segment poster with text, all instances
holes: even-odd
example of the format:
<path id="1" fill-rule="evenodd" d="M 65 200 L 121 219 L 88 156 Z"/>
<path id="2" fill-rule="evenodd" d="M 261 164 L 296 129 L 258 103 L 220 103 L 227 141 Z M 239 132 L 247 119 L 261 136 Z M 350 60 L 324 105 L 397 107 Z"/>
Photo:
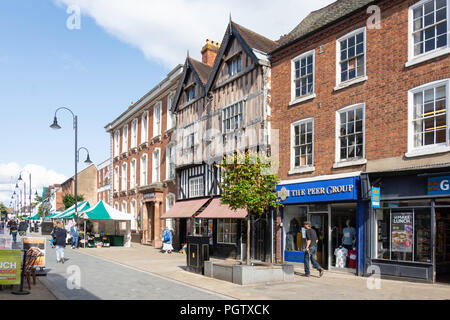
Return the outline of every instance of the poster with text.
<path id="1" fill-rule="evenodd" d="M 31 248 L 37 248 L 40 250 L 41 254 L 35 261 L 33 265 L 36 266 L 40 267 L 44 267 L 45 265 L 45 245 L 46 243 L 45 238 L 31 237 L 24 237 L 23 240 L 23 248 L 24 250 L 28 250 Z"/>
<path id="2" fill-rule="evenodd" d="M 16 285 L 20 284 L 21 266 L 21 250 L 14 250 L 2 249 L 0 252 L 0 285 Z"/>
<path id="3" fill-rule="evenodd" d="M 392 213 L 392 219 L 391 224 L 392 228 L 391 236 L 392 234 L 392 252 L 399 252 L 412 253 L 413 233 L 413 213 L 410 212 L 406 213 Z"/>

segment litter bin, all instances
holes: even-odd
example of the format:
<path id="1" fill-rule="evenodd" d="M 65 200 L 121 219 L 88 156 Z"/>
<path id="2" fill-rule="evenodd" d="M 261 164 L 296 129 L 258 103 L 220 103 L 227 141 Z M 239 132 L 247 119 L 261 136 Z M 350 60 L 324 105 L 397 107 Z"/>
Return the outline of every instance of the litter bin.
<path id="1" fill-rule="evenodd" d="M 195 273 L 204 274 L 204 261 L 209 261 L 209 237 L 191 236 L 186 236 L 187 248 L 187 267 L 188 271 L 195 272 Z"/>

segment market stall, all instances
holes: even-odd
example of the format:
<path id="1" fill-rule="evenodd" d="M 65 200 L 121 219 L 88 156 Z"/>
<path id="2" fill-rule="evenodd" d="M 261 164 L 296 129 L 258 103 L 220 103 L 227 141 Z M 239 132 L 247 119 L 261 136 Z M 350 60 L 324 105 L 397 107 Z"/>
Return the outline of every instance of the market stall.
<path id="1" fill-rule="evenodd" d="M 80 212 L 79 215 L 79 219 L 84 221 L 84 236 L 82 237 L 84 241 L 88 241 L 85 245 L 92 247 L 93 243 L 95 247 L 118 246 L 130 247 L 131 243 L 131 225 L 132 215 L 127 213 L 120 212 L 107 204 L 102 200 L 93 207 Z M 89 223 L 89 229 L 86 228 Z"/>

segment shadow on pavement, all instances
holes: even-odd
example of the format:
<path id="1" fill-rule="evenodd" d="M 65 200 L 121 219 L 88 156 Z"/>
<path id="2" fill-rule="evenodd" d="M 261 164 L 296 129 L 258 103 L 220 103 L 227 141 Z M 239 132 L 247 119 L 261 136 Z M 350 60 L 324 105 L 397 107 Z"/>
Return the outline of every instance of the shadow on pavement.
<path id="1" fill-rule="evenodd" d="M 82 288 L 80 289 L 70 289 L 68 286 L 68 279 L 56 273 L 51 273 L 49 272 L 46 277 L 41 278 L 41 282 L 56 296 L 58 300 L 100 300 L 102 299 Z"/>

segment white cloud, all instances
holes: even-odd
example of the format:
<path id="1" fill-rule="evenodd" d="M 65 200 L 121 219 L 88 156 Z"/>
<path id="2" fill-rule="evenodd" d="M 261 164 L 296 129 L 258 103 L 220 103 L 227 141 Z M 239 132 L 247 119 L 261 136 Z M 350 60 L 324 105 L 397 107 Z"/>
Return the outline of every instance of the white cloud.
<path id="1" fill-rule="evenodd" d="M 273 40 L 279 39 L 281 35 L 287 34 L 309 13 L 331 3 L 336 0 L 281 0 L 277 1 L 261 0 L 253 0 L 249 1 L 235 0 L 222 1 L 216 0 L 178 0 L 160 1 L 138 0 L 54 0 L 54 2 L 66 9 L 69 5 L 77 5 L 81 10 L 81 14 L 90 16 L 106 31 L 119 39 L 140 49 L 148 59 L 159 61 L 170 67 L 183 62 L 189 49 L 191 56 L 199 58 L 201 48 L 207 38 L 221 42 L 231 13 L 234 21 Z M 81 23 L 81 30 L 73 32 L 83 32 L 83 17 Z"/>
<path id="2" fill-rule="evenodd" d="M 22 168 L 19 164 L 13 162 L 5 163 L 0 162 L 0 202 L 2 202 L 8 207 L 11 199 L 19 173 L 24 170 L 22 178 L 26 181 L 26 192 L 29 193 L 29 173 L 31 173 L 31 185 L 33 194 L 37 190 L 40 196 L 44 187 L 57 183 L 58 185 L 68 179 L 63 175 L 39 165 L 29 164 Z M 19 185 L 22 191 L 23 189 L 23 183 L 20 183 Z"/>

